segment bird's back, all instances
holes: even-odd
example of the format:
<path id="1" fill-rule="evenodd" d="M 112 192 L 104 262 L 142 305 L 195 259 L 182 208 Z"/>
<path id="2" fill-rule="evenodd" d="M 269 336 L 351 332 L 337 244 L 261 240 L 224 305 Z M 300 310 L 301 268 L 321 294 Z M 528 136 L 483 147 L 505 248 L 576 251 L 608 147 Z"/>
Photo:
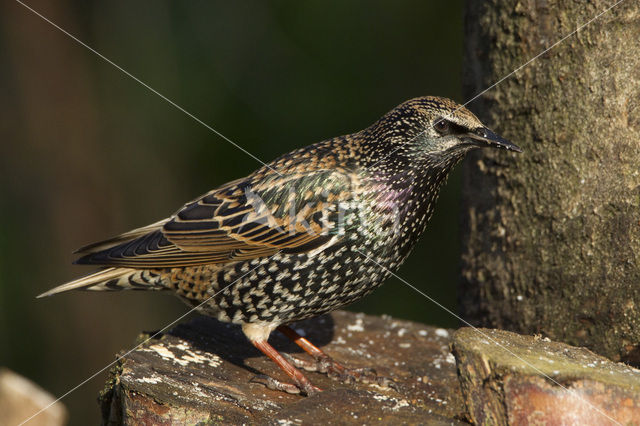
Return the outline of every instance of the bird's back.
<path id="1" fill-rule="evenodd" d="M 408 101 L 394 109 L 364 131 L 323 141 L 284 155 L 244 178 L 228 183 L 186 204 L 169 218 L 79 250 L 80 257 L 76 263 L 94 265 L 104 268 L 96 273 L 51 290 L 44 295 L 75 289 L 102 290 L 133 289 L 170 289 L 191 304 L 206 302 L 202 307 L 222 320 L 244 323 L 257 322 L 282 323 L 320 314 L 356 300 L 377 287 L 405 259 L 423 231 L 433 210 L 439 187 L 450 169 L 464 154 L 467 148 L 432 153 L 425 151 L 437 141 L 428 137 L 433 121 L 442 115 L 457 117 L 459 127 L 481 125 L 473 114 L 442 98 L 425 97 Z"/>

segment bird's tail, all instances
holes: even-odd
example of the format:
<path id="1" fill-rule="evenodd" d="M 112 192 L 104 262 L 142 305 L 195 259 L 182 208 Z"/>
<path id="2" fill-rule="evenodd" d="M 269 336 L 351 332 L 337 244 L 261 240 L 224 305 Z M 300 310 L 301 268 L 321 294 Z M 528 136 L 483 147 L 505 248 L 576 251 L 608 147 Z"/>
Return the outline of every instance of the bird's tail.
<path id="1" fill-rule="evenodd" d="M 64 284 L 54 288 L 38 296 L 40 298 L 72 290 L 108 291 L 131 290 L 159 290 L 164 289 L 158 275 L 148 270 L 143 270 L 127 268 L 112 268 L 106 268 L 86 276 Z"/>

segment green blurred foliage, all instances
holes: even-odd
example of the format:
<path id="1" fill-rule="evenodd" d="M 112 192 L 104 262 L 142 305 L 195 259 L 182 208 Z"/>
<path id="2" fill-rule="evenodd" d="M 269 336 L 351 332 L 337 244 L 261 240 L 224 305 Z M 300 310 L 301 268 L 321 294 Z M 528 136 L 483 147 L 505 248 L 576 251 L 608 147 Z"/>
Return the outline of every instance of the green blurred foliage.
<path id="1" fill-rule="evenodd" d="M 59 396 L 110 362 L 117 351 L 130 347 L 139 331 L 159 329 L 188 310 L 176 299 L 155 294 L 68 294 L 38 301 L 34 295 L 88 271 L 70 264 L 74 248 L 154 221 L 173 212 L 184 202 L 220 184 L 251 172 L 259 163 L 18 4 L 6 1 L 0 8 L 0 224 L 0 362 Z M 126 1 L 30 1 L 29 5 L 266 163 L 284 152 L 330 137 L 362 129 L 403 100 L 420 95 L 442 95 L 461 101 L 462 1 L 242 1 L 134 2 Z M 399 275 L 454 312 L 458 261 L 459 169 L 444 190 L 428 231 Z M 349 309 L 410 319 L 442 326 L 456 326 L 456 319 L 397 280 L 393 280 Z M 95 399 L 107 376 L 104 372 L 63 400 L 71 412 L 71 424 L 94 424 L 99 417 Z"/>

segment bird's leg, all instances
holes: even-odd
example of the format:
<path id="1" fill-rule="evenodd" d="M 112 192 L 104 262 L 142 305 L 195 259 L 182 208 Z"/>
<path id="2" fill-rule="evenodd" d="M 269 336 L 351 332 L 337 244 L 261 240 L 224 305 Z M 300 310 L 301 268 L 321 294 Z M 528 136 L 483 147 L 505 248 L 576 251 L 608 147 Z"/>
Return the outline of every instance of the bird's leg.
<path id="1" fill-rule="evenodd" d="M 274 348 L 265 340 L 251 340 L 252 344 L 275 362 L 295 383 L 293 384 L 284 383 L 267 376 L 258 376 L 252 380 L 263 384 L 271 389 L 283 391 L 296 394 L 302 392 L 309 396 L 322 390 L 316 387 L 294 366 L 289 362 Z"/>
<path id="2" fill-rule="evenodd" d="M 310 371 L 316 371 L 327 374 L 330 378 L 336 378 L 343 382 L 352 383 L 352 382 L 373 383 L 383 387 L 394 387 L 395 383 L 389 378 L 377 376 L 376 371 L 370 368 L 346 368 L 326 354 L 307 339 L 301 336 L 293 329 L 286 325 L 282 325 L 276 328 L 314 358 L 315 362 L 306 361 L 287 356 L 287 358 L 298 367 Z"/>

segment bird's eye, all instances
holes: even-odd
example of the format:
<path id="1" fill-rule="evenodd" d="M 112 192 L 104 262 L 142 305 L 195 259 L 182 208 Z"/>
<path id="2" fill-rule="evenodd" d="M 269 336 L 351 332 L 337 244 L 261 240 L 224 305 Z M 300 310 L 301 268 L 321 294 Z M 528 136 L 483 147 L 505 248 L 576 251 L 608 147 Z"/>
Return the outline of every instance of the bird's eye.
<path id="1" fill-rule="evenodd" d="M 434 123 L 434 127 L 437 132 L 443 135 L 449 133 L 450 129 L 450 123 L 444 119 L 439 119 Z"/>

